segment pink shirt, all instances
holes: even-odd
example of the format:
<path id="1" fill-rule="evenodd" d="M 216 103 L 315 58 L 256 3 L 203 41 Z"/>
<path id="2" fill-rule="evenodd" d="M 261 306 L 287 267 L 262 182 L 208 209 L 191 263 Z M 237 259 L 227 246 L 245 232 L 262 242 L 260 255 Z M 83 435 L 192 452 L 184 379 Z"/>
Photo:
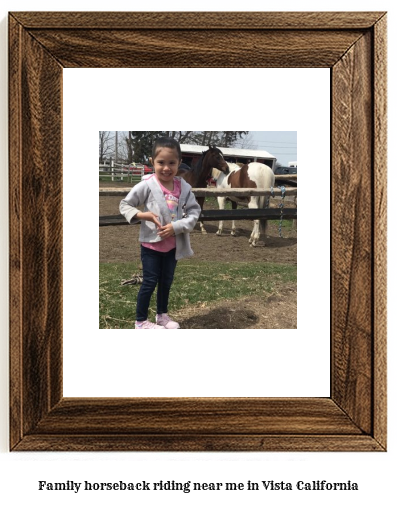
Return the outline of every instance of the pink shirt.
<path id="1" fill-rule="evenodd" d="M 181 192 L 181 183 L 178 179 L 174 178 L 174 187 L 172 191 L 167 189 L 157 180 L 162 190 L 168 207 L 170 211 L 171 217 L 171 222 L 176 221 L 177 219 L 177 210 L 180 196 Z M 161 242 L 150 243 L 142 242 L 142 245 L 147 248 L 162 252 L 167 252 L 175 248 L 176 248 L 176 240 L 175 236 L 173 236 L 162 240 Z"/>

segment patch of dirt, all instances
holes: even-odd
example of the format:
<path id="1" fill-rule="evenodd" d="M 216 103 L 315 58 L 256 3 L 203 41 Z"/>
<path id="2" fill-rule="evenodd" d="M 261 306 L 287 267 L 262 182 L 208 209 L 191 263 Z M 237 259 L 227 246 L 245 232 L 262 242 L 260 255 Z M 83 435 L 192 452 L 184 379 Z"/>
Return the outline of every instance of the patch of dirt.
<path id="1" fill-rule="evenodd" d="M 211 304 L 211 307 L 199 308 L 186 308 L 178 312 L 173 312 L 172 316 L 180 323 L 182 329 L 292 329 L 297 327 L 297 292 L 295 284 L 284 284 L 277 288 L 273 294 L 262 297 L 254 296 L 238 300 L 224 301 Z M 237 221 L 237 237 L 230 236 L 231 222 L 224 221 L 223 236 L 216 236 L 218 222 L 205 222 L 206 234 L 202 234 L 198 225 L 191 234 L 191 244 L 195 255 L 190 259 L 179 261 L 192 263 L 205 260 L 213 260 L 227 262 L 266 262 L 297 265 L 297 231 L 293 229 L 283 233 L 284 237 L 279 238 L 278 223 L 270 223 L 267 232 L 266 243 L 262 240 L 257 247 L 251 247 L 248 242 L 252 229 L 252 221 Z M 100 227 L 100 250 L 99 255 L 101 263 L 114 263 L 135 261 L 140 259 L 139 226 L 114 226 Z M 118 215 L 121 197 L 99 197 L 99 215 Z M 130 188 L 130 183 L 124 185 Z"/>
<path id="2" fill-rule="evenodd" d="M 271 295 L 263 298 L 257 296 L 240 299 L 237 306 L 235 301 L 223 301 L 218 303 L 212 304 L 210 309 L 206 308 L 186 308 L 178 312 L 173 312 L 173 318 L 180 323 L 182 329 L 296 329 L 297 325 L 296 317 L 297 311 L 297 299 L 296 284 L 285 285 L 280 286 L 280 291 L 277 291 Z"/>

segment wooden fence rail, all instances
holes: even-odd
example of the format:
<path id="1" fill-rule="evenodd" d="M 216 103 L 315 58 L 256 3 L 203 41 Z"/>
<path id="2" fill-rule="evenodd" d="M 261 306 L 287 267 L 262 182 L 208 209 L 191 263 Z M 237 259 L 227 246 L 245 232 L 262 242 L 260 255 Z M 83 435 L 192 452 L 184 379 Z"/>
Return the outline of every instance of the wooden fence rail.
<path id="1" fill-rule="evenodd" d="M 192 191 L 197 197 L 206 196 L 221 196 L 225 197 L 230 196 L 237 197 L 262 196 L 260 195 L 269 196 L 280 197 L 284 194 L 281 189 L 277 187 L 272 190 L 268 189 L 251 188 L 251 189 L 242 188 L 226 189 L 221 189 L 213 187 L 206 188 L 193 188 Z M 127 188 L 122 189 L 108 188 L 99 188 L 99 196 L 126 196 L 131 189 Z M 285 188 L 284 196 L 297 196 L 297 187 L 293 188 Z"/>
<path id="2" fill-rule="evenodd" d="M 272 208 L 270 209 L 248 209 L 226 210 L 203 210 L 200 215 L 199 220 L 202 221 L 239 220 L 250 220 L 261 219 L 278 220 L 282 217 L 284 219 L 297 219 L 297 208 L 284 208 L 281 214 L 281 210 L 277 208 Z M 99 226 L 129 225 L 123 215 L 113 215 L 109 216 L 99 216 Z"/>
<path id="3" fill-rule="evenodd" d="M 237 220 L 274 219 L 297 219 L 297 208 L 271 208 L 224 210 L 202 210 L 199 219 L 201 221 Z M 208 196 L 241 197 L 260 196 L 283 197 L 297 196 L 297 188 L 285 188 L 284 190 L 279 188 L 267 189 L 250 189 L 242 188 L 236 189 L 202 188 L 192 189 L 196 196 Z M 110 216 L 99 216 L 99 226 L 125 225 L 129 225 L 122 215 L 114 215 Z M 117 189 L 103 188 L 99 190 L 99 196 L 126 196 L 130 189 Z"/>

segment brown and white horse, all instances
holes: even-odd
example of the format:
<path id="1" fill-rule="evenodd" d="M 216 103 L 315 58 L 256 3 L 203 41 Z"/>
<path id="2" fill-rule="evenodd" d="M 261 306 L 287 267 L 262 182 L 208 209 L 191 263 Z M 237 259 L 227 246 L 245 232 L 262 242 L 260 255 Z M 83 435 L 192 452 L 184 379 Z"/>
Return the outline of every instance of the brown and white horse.
<path id="1" fill-rule="evenodd" d="M 275 181 L 275 177 L 271 168 L 264 164 L 256 162 L 252 162 L 241 167 L 239 165 L 229 163 L 230 174 L 220 173 L 217 179 L 216 186 L 219 188 L 258 188 L 268 189 L 274 186 Z M 232 202 L 232 208 L 236 209 L 238 204 L 244 205 L 248 204 L 248 208 L 266 208 L 267 199 L 265 196 L 253 196 L 249 197 L 228 197 Z M 267 227 L 267 220 L 262 219 L 260 220 L 254 220 L 253 230 L 251 234 L 249 242 L 253 247 L 257 245 L 261 234 L 265 235 Z M 226 197 L 218 197 L 218 203 L 220 210 L 225 208 Z M 217 235 L 221 235 L 223 228 L 223 221 L 221 221 L 218 228 Z M 231 234 L 235 236 L 235 222 L 232 220 L 232 229 Z"/>
<path id="2" fill-rule="evenodd" d="M 222 152 L 219 148 L 210 145 L 208 150 L 204 151 L 196 164 L 191 170 L 186 170 L 182 168 L 179 169 L 177 175 L 183 178 L 194 188 L 207 188 L 207 182 L 211 177 L 213 168 L 218 169 L 223 174 L 227 174 L 229 171 L 229 165 L 224 159 Z M 196 199 L 202 210 L 203 209 L 205 197 L 197 197 Z M 203 223 L 199 222 L 202 233 L 206 233 Z"/>

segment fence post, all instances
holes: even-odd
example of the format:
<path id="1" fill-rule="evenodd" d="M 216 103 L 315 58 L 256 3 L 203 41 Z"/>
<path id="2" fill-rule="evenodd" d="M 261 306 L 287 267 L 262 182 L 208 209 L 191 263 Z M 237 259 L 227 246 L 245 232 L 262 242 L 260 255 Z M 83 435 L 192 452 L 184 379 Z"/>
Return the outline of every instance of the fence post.
<path id="1" fill-rule="evenodd" d="M 294 219 L 292 223 L 292 227 L 296 229 L 297 231 L 297 219 Z M 294 200 L 297 207 L 297 196 L 295 196 L 295 200 Z"/>

